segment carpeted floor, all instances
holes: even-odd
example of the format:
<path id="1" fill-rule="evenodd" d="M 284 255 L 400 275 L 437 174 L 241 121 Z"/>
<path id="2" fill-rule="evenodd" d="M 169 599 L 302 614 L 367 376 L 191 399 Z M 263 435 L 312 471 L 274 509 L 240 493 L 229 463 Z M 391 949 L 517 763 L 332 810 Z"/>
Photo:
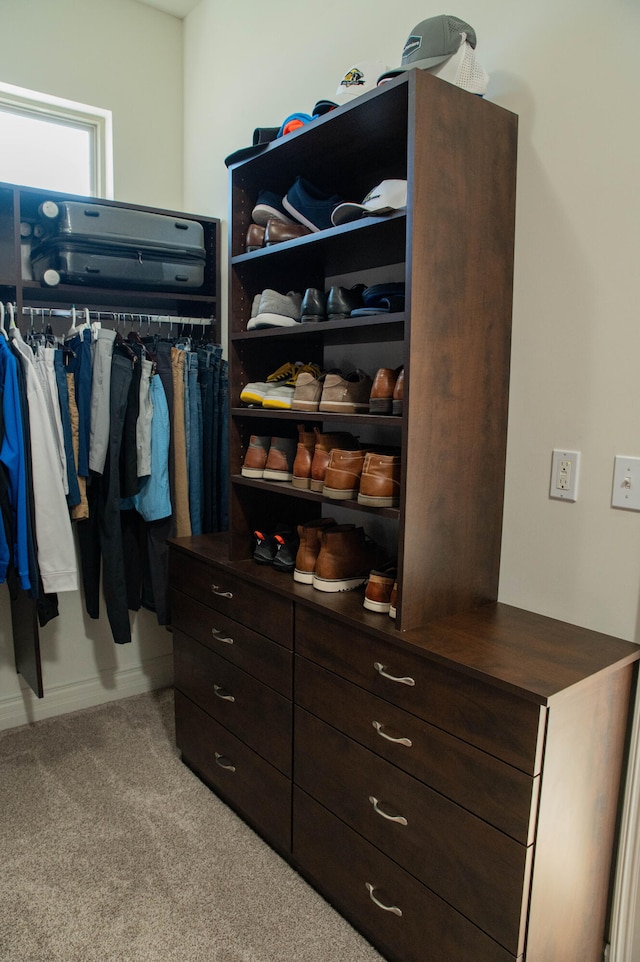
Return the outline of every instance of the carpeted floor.
<path id="1" fill-rule="evenodd" d="M 172 690 L 164 690 L 127 699 L 0 733 L 0 961 L 5 962 L 381 962 L 381 957 L 335 911 L 182 764 L 174 745 Z"/>

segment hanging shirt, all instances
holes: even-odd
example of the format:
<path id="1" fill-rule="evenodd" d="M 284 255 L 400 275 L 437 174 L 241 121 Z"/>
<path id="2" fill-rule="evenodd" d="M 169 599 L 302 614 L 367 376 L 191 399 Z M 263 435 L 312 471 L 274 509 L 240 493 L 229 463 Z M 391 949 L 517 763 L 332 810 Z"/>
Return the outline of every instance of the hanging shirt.
<path id="1" fill-rule="evenodd" d="M 43 391 L 36 370 L 32 351 L 24 342 L 18 328 L 11 328 L 10 335 L 14 346 L 19 355 L 26 376 L 31 446 L 37 551 L 38 561 L 44 592 L 51 593 L 78 589 L 77 564 L 70 520 L 59 467 L 59 461 Z"/>
<path id="2" fill-rule="evenodd" d="M 2 389 L 3 434 L 0 449 L 0 460 L 5 467 L 10 482 L 8 492 L 12 517 L 13 544 L 7 546 L 0 560 L 0 583 L 6 579 L 10 548 L 21 587 L 28 591 L 30 587 L 27 539 L 27 501 L 25 456 L 16 367 L 17 361 L 10 351 L 4 338 L 0 335 L 0 382 Z"/>

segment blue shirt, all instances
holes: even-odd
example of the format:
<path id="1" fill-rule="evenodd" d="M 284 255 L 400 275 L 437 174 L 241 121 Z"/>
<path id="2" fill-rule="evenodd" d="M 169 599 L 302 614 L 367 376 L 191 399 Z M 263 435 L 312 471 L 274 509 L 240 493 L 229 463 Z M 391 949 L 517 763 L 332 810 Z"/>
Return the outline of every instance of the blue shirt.
<path id="1" fill-rule="evenodd" d="M 9 480 L 9 495 L 12 513 L 13 541 L 12 550 L 14 563 L 21 586 L 25 591 L 30 589 L 28 552 L 27 545 L 27 508 L 26 467 L 24 442 L 16 366 L 17 362 L 10 350 L 5 339 L 0 334 L 0 385 L 2 385 L 2 400 L 4 427 L 4 434 L 0 448 L 0 460 L 6 467 Z M 4 540 L 4 535 L 0 532 L 0 583 L 5 581 L 10 555 L 9 547 Z"/>

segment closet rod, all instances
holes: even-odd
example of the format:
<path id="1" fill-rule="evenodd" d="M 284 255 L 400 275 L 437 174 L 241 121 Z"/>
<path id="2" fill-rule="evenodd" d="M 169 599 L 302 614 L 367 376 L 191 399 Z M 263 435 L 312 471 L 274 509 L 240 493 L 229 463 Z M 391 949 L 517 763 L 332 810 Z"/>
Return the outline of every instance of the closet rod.
<path id="1" fill-rule="evenodd" d="M 190 317 L 179 315 L 162 315 L 150 313 L 141 313 L 118 311 L 98 310 L 92 309 L 88 311 L 88 316 L 100 320 L 110 320 L 114 322 L 132 322 L 162 324 L 184 324 L 204 326 L 208 326 L 216 322 L 214 317 Z M 22 307 L 22 315 L 35 319 L 44 319 L 54 317 L 72 318 L 74 314 L 73 309 L 45 308 L 36 308 Z M 75 316 L 80 320 L 85 313 L 85 308 L 75 308 Z"/>

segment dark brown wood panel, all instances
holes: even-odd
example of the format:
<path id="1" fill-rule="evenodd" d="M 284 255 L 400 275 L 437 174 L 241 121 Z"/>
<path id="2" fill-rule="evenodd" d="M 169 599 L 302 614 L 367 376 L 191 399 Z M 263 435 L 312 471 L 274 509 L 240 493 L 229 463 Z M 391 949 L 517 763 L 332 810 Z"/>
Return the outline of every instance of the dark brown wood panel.
<path id="1" fill-rule="evenodd" d="M 293 604 L 279 596 L 239 578 L 232 569 L 214 566 L 184 555 L 177 551 L 170 551 L 170 583 L 174 588 L 231 618 L 253 629 L 287 647 L 292 647 L 293 627 Z"/>
<path id="2" fill-rule="evenodd" d="M 330 899 L 388 958 L 402 962 L 424 962 L 431 957 L 440 962 L 516 962 L 516 958 L 410 875 L 296 787 L 294 793 L 293 853 L 301 869 Z"/>
<path id="3" fill-rule="evenodd" d="M 601 962 L 606 935 L 605 928 L 611 869 L 614 862 L 616 819 L 631 691 L 636 686 L 636 666 L 629 666 L 611 674 L 594 678 L 590 685 L 559 697 L 551 706 L 540 806 L 540 813 L 531 899 L 529 935 L 526 951 L 527 962 L 548 962 L 551 958 L 566 962 Z"/>
<path id="4" fill-rule="evenodd" d="M 545 711 L 540 706 L 462 675 L 412 653 L 373 638 L 365 632 L 352 629 L 346 630 L 340 623 L 328 618 L 320 619 L 300 604 L 296 610 L 296 651 L 316 663 L 405 710 L 410 712 L 514 766 L 531 775 L 538 774 L 544 731 Z M 405 684 L 392 678 L 409 680 Z"/>
<path id="5" fill-rule="evenodd" d="M 425 722 L 297 655 L 295 661 L 296 703 L 379 755 L 525 845 L 532 843 L 537 813 L 537 800 L 540 778 L 530 776 L 436 727 Z"/>
<path id="6" fill-rule="evenodd" d="M 182 633 L 174 631 L 174 664 L 175 686 L 216 720 L 286 775 L 291 775 L 292 702 Z"/>
<path id="7" fill-rule="evenodd" d="M 518 843 L 481 820 L 301 709 L 295 709 L 295 783 L 482 929 L 517 957 L 523 949 L 532 849 Z"/>
<path id="8" fill-rule="evenodd" d="M 186 633 L 219 655 L 255 677 L 288 698 L 292 698 L 292 652 L 254 631 L 178 591 L 170 592 L 173 628 Z"/>
<path id="9" fill-rule="evenodd" d="M 175 697 L 176 713 L 176 741 L 185 762 L 197 772 L 212 789 L 234 808 L 276 848 L 284 853 L 291 852 L 291 782 L 193 703 L 178 690 Z"/>

